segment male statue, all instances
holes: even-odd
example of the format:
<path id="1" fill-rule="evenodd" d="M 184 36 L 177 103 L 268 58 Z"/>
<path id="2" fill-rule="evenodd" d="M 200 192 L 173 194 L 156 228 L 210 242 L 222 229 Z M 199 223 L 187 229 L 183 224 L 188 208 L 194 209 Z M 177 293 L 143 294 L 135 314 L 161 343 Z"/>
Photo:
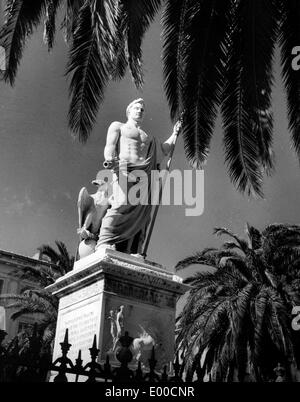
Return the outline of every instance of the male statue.
<path id="1" fill-rule="evenodd" d="M 123 123 L 116 121 L 109 126 L 104 151 L 104 168 L 113 169 L 112 205 L 103 218 L 96 250 L 100 247 L 110 247 L 127 253 L 136 254 L 142 254 L 142 247 L 151 215 L 151 202 L 144 206 L 140 203 L 134 205 L 128 201 L 128 194 L 131 187 L 138 183 L 142 191 L 146 189 L 145 193 L 149 195 L 151 192 L 151 171 L 157 169 L 157 148 L 156 139 L 145 132 L 141 127 L 145 112 L 145 102 L 140 98 L 131 102 L 126 109 L 127 122 Z M 178 133 L 180 129 L 180 123 L 176 123 L 172 134 L 164 143 L 160 144 L 163 154 L 168 155 L 174 145 Z M 144 181 L 140 174 L 141 170 L 148 179 Z M 126 183 L 125 188 L 122 183 Z"/>

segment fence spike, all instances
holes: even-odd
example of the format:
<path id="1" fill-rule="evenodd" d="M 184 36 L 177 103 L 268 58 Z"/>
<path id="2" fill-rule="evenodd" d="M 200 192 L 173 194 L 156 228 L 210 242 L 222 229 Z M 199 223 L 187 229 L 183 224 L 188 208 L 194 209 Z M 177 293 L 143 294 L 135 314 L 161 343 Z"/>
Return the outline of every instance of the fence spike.
<path id="1" fill-rule="evenodd" d="M 68 338 L 68 328 L 66 328 L 64 340 L 64 343 L 69 343 Z"/>
<path id="2" fill-rule="evenodd" d="M 149 366 L 151 370 L 153 368 L 154 371 L 157 361 L 155 358 L 155 350 L 154 346 L 152 346 L 151 357 L 148 361 L 149 361 Z"/>
<path id="3" fill-rule="evenodd" d="M 164 365 L 163 372 L 161 378 L 162 381 L 166 382 L 168 381 L 167 366 L 168 365 Z"/>
<path id="4" fill-rule="evenodd" d="M 91 348 L 89 348 L 90 353 L 92 362 L 96 361 L 96 359 L 99 353 L 100 349 L 97 348 L 97 342 L 96 335 L 95 333 L 93 340 L 93 344 Z"/>
<path id="5" fill-rule="evenodd" d="M 143 372 L 141 367 L 141 363 L 139 360 L 138 365 L 138 366 L 135 373 L 135 381 L 140 382 L 144 381 L 143 380 Z"/>
<path id="6" fill-rule="evenodd" d="M 67 355 L 68 350 L 69 350 L 72 345 L 72 344 L 69 343 L 68 336 L 68 328 L 66 328 L 65 334 L 63 342 L 60 343 L 61 347 L 61 348 L 63 355 Z"/>
<path id="7" fill-rule="evenodd" d="M 179 362 L 179 353 L 177 350 L 175 361 L 173 364 L 174 372 L 175 372 L 174 379 L 180 381 L 181 381 L 180 371 L 181 367 L 181 364 Z"/>
<path id="8" fill-rule="evenodd" d="M 107 353 L 106 358 L 106 362 L 104 364 L 104 368 L 103 372 L 105 381 L 106 383 L 108 379 L 112 379 L 112 372 L 110 362 L 109 356 Z"/>
<path id="9" fill-rule="evenodd" d="M 81 357 L 81 349 L 79 349 L 78 354 L 78 356 L 76 360 L 75 359 L 76 365 L 77 366 L 82 366 L 82 363 L 83 361 Z"/>

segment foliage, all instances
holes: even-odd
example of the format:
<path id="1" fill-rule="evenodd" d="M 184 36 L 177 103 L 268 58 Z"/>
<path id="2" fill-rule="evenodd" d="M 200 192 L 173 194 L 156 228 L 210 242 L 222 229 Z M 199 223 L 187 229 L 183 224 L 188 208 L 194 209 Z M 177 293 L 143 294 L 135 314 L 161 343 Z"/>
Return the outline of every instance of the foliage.
<path id="1" fill-rule="evenodd" d="M 5 308 L 14 310 L 11 316 L 12 321 L 24 316 L 29 316 L 35 319 L 37 323 L 36 333 L 38 338 L 40 337 L 41 346 L 42 350 L 51 351 L 54 339 L 56 326 L 58 309 L 58 298 L 43 288 L 52 284 L 60 277 L 73 269 L 74 257 L 70 256 L 64 243 L 56 240 L 58 251 L 47 245 L 43 245 L 38 248 L 40 255 L 40 259 L 47 259 L 51 264 L 44 264 L 36 267 L 30 266 L 26 266 L 22 267 L 22 272 L 16 271 L 16 275 L 22 280 L 30 281 L 38 285 L 34 288 L 24 289 L 22 294 L 8 294 L 0 296 L 1 301 L 5 303 Z M 13 351 L 16 343 L 20 354 L 27 351 L 30 344 L 30 335 L 27 330 L 17 335 L 18 336 L 10 342 Z"/>
<path id="2" fill-rule="evenodd" d="M 245 381 L 247 376 L 256 381 L 267 381 L 272 377 L 274 368 L 278 361 L 282 363 L 288 372 L 292 364 L 299 363 L 299 342 L 291 329 L 292 307 L 299 304 L 299 291 L 300 267 L 299 263 L 300 241 L 300 226 L 275 224 L 269 226 L 261 232 L 246 224 L 247 241 L 223 228 L 215 228 L 215 235 L 228 235 L 232 241 L 225 242 L 220 249 L 206 249 L 182 260 L 177 265 L 177 269 L 183 269 L 195 263 L 215 268 L 214 272 L 200 271 L 185 281 L 193 286 L 185 306 L 177 321 L 177 347 L 182 353 L 186 370 L 192 374 L 195 370 L 209 373 L 213 381 L 232 381 L 236 378 L 240 381 Z"/>
<path id="3" fill-rule="evenodd" d="M 298 0 L 166 0 L 57 0 L 7 0 L 6 22 L 0 34 L 1 44 L 6 48 L 7 64 L 4 79 L 12 84 L 15 80 L 19 63 L 27 40 L 43 19 L 44 23 L 44 38 L 50 50 L 54 45 L 58 16 L 62 16 L 62 28 L 69 46 L 69 59 L 66 72 L 70 79 L 70 93 L 69 126 L 82 142 L 86 141 L 95 123 L 99 106 L 103 102 L 106 85 L 111 80 L 124 78 L 128 66 L 137 89 L 143 85 L 142 56 L 142 39 L 163 3 L 163 59 L 164 85 L 172 119 L 177 119 L 183 115 L 183 134 L 187 158 L 193 166 L 202 166 L 208 155 L 216 117 L 220 106 L 223 120 L 225 155 L 230 177 L 240 191 L 262 195 L 263 173 L 271 174 L 275 165 L 272 149 L 273 117 L 271 107 L 274 48 L 279 45 L 281 52 L 282 75 L 287 94 L 289 125 L 292 132 L 292 140 L 296 153 L 300 155 L 299 79 L 291 67 L 291 50 L 300 42 L 300 30 L 299 26 L 300 4 Z"/>

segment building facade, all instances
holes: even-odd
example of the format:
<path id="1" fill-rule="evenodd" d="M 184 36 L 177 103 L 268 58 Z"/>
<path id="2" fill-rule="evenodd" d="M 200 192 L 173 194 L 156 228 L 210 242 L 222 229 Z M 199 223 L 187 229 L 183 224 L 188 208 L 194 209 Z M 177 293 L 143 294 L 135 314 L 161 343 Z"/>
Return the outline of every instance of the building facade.
<path id="1" fill-rule="evenodd" d="M 38 259 L 38 255 L 34 257 L 28 257 L 5 251 L 0 250 L 0 295 L 15 294 L 21 294 L 24 290 L 38 287 L 39 285 L 32 281 L 21 279 L 22 268 L 27 267 L 39 267 L 43 266 L 51 267 L 50 263 Z M 10 319 L 13 313 L 13 309 L 4 308 L 4 301 L 0 299 L 0 329 L 5 330 L 7 334 L 6 340 L 8 341 L 13 338 L 16 334 L 24 329 L 31 328 L 34 323 L 34 319 L 28 315 L 15 320 Z"/>

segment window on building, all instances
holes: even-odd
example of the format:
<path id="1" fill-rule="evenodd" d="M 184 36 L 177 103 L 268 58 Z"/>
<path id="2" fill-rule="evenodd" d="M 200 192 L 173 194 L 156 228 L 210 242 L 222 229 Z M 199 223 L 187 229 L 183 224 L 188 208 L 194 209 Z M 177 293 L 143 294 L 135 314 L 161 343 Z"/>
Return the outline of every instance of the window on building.
<path id="1" fill-rule="evenodd" d="M 0 279 L 0 294 L 2 294 L 4 286 L 4 280 L 2 279 Z"/>

